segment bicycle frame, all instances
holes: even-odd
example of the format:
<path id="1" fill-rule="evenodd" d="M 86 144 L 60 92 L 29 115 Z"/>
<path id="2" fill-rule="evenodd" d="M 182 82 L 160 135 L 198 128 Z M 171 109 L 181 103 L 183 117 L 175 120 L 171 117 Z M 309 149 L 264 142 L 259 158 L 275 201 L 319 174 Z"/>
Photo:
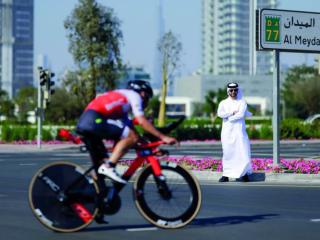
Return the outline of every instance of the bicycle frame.
<path id="1" fill-rule="evenodd" d="M 156 148 L 165 142 L 161 141 L 155 141 L 157 142 L 153 142 L 141 145 L 137 147 L 135 147 L 135 149 L 137 156 L 127 170 L 123 173 L 122 178 L 126 180 L 127 181 L 129 181 L 134 174 L 141 165 L 146 162 L 150 163 L 151 166 L 155 176 L 159 177 L 162 173 L 161 171 L 161 167 L 158 158 L 153 154 L 159 150 Z M 121 183 L 117 182 L 113 184 L 118 192 L 126 185 Z"/>
<path id="2" fill-rule="evenodd" d="M 141 165 L 145 162 L 149 162 L 153 170 L 154 174 L 154 175 L 158 177 L 161 176 L 161 167 L 158 158 L 154 156 L 154 153 L 158 150 L 157 147 L 165 143 L 162 141 L 155 141 L 157 142 L 153 142 L 141 145 L 135 148 L 137 156 L 129 167 L 124 173 L 121 177 L 127 181 L 129 181 L 133 175 Z M 119 193 L 125 185 L 125 184 L 120 183 L 118 182 L 114 182 L 113 185 L 116 191 L 116 193 Z M 64 192 L 67 193 L 74 186 L 78 184 L 78 182 L 82 180 L 82 177 L 80 177 L 74 181 Z M 84 172 L 84 176 L 88 174 L 96 167 L 92 166 Z M 110 196 L 111 200 L 113 198 L 114 192 L 113 192 L 112 196 Z"/>

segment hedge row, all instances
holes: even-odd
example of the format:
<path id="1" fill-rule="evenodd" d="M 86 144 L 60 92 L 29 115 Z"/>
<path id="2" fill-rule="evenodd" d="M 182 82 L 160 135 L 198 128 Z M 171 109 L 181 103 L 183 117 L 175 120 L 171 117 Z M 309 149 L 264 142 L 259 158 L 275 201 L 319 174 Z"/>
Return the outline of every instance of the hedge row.
<path id="1" fill-rule="evenodd" d="M 36 127 L 28 126 L 29 125 L 21 126 L 16 125 L 12 126 L 5 125 L 1 127 L 1 141 L 6 142 L 20 141 L 23 140 L 29 141 L 36 140 L 37 136 L 37 129 Z M 42 139 L 45 141 L 53 140 L 54 138 L 54 133 L 53 135 L 51 129 L 43 129 L 42 132 Z"/>
<path id="2" fill-rule="evenodd" d="M 186 122 L 172 133 L 172 135 L 180 140 L 192 140 L 194 139 L 199 140 L 216 139 L 220 139 L 221 128 L 221 124 L 212 125 L 209 121 L 205 121 L 200 124 L 197 122 Z M 306 124 L 302 121 L 298 119 L 286 119 L 281 122 L 280 127 L 280 135 L 281 139 L 301 139 L 320 138 L 320 123 L 310 124 Z M 247 124 L 247 132 L 250 139 L 256 139 L 271 140 L 273 137 L 273 132 L 271 123 L 265 123 L 261 125 L 253 125 Z"/>
<path id="3" fill-rule="evenodd" d="M 195 121 L 187 120 L 170 134 L 180 140 L 197 140 L 220 139 L 221 124 L 212 125 L 210 121 L 203 120 L 199 121 Z M 320 123 L 311 125 L 309 124 L 304 124 L 301 120 L 293 119 L 287 119 L 281 122 L 281 132 L 280 130 L 281 139 L 301 139 L 320 138 Z M 4 142 L 9 142 L 23 140 L 35 140 L 37 135 L 37 129 L 33 126 L 3 125 L 1 128 L 0 140 Z M 247 124 L 247 132 L 250 139 L 272 139 L 272 127 L 270 124 L 254 125 Z M 57 130 L 59 126 L 48 128 L 44 128 L 42 132 L 42 139 L 46 141 L 55 139 Z"/>

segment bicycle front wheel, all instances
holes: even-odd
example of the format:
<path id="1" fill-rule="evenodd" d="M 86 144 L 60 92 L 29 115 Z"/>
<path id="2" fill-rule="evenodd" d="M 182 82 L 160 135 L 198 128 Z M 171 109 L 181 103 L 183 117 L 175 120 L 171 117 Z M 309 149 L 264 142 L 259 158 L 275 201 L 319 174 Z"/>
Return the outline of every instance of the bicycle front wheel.
<path id="1" fill-rule="evenodd" d="M 72 232 L 77 231 L 85 227 L 92 222 L 98 211 L 96 205 L 96 201 L 98 190 L 97 184 L 89 177 L 83 174 L 85 171 L 79 166 L 75 164 L 67 162 L 55 162 L 47 165 L 40 169 L 33 177 L 29 186 L 29 204 L 35 216 L 43 225 L 52 230 L 60 232 Z"/>
<path id="2" fill-rule="evenodd" d="M 201 191 L 197 180 L 183 167 L 173 163 L 167 162 L 161 162 L 162 173 L 165 178 L 165 183 L 169 194 L 165 195 L 161 192 L 153 174 L 151 166 L 146 167 L 140 174 L 134 184 L 134 193 L 135 203 L 139 212 L 151 223 L 161 228 L 169 228 L 173 229 L 183 227 L 192 221 L 196 216 L 200 209 L 201 203 Z"/>

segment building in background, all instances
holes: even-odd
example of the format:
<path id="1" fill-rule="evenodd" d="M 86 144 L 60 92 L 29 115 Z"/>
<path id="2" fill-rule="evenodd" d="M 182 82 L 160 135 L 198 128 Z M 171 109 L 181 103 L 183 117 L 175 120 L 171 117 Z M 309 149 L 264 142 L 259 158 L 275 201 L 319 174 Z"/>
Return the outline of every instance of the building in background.
<path id="1" fill-rule="evenodd" d="M 32 86 L 34 78 L 34 68 L 33 70 L 34 54 L 34 0 L 0 0 L 0 28 L 1 37 L 0 42 L 0 85 L 1 89 L 6 91 L 11 98 L 16 95 L 17 91 L 21 88 L 27 86 Z"/>
<path id="2" fill-rule="evenodd" d="M 248 104 L 256 110 L 256 112 L 261 113 L 261 115 L 265 115 L 272 110 L 272 75 L 219 75 L 194 75 L 190 76 L 184 77 L 177 79 L 175 87 L 175 96 L 181 96 L 193 98 L 193 102 L 204 102 L 205 97 L 210 90 L 216 91 L 219 89 L 225 89 L 225 97 L 227 97 L 227 93 L 226 89 L 228 83 L 233 82 L 237 82 L 242 90 L 244 97 Z M 281 82 L 284 78 L 284 75 L 280 75 Z"/>
<path id="3" fill-rule="evenodd" d="M 259 8 L 277 8 L 277 0 L 202 0 L 202 74 L 225 75 L 234 75 L 242 74 L 244 75 L 267 74 L 271 72 L 273 63 L 272 52 L 255 52 L 255 10 Z"/>
<path id="4" fill-rule="evenodd" d="M 169 117 L 173 118 L 180 117 L 184 116 L 188 118 L 192 117 L 193 111 L 194 113 L 195 104 L 194 99 L 190 97 L 183 97 L 171 96 L 167 96 L 166 99 L 166 116 Z M 159 100 L 160 102 L 160 97 Z"/>
<path id="5" fill-rule="evenodd" d="M 122 78 L 117 81 L 117 88 L 126 88 L 127 86 L 128 81 L 135 80 L 142 80 L 149 81 L 150 83 L 151 79 L 150 74 L 146 72 L 142 66 L 128 66 L 125 70 Z"/>
<path id="6" fill-rule="evenodd" d="M 182 77 L 175 82 L 175 96 L 182 96 L 192 98 L 194 102 L 204 102 L 206 94 L 210 91 L 218 91 L 218 89 L 226 89 L 228 82 L 238 82 L 243 91 L 244 96 L 248 104 L 258 113 L 265 115 L 272 111 L 272 89 L 273 53 L 265 51 L 256 52 L 255 35 L 256 28 L 255 24 L 256 20 L 255 11 L 260 8 L 277 8 L 277 0 L 202 0 L 202 66 L 201 73 Z M 285 77 L 281 75 L 281 82 Z"/>

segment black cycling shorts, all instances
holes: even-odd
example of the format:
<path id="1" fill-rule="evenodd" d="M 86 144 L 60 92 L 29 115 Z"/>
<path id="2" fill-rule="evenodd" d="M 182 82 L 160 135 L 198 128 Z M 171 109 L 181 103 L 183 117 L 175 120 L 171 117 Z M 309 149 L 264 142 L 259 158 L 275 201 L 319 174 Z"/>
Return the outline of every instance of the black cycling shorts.
<path id="1" fill-rule="evenodd" d="M 108 157 L 108 154 L 102 139 L 117 140 L 128 136 L 129 132 L 132 127 L 131 122 L 127 117 L 122 119 L 110 119 L 93 110 L 86 110 L 81 116 L 78 122 L 77 127 L 77 131 L 82 137 L 82 139 L 86 146 L 89 152 L 94 163 L 101 162 L 102 159 Z"/>

